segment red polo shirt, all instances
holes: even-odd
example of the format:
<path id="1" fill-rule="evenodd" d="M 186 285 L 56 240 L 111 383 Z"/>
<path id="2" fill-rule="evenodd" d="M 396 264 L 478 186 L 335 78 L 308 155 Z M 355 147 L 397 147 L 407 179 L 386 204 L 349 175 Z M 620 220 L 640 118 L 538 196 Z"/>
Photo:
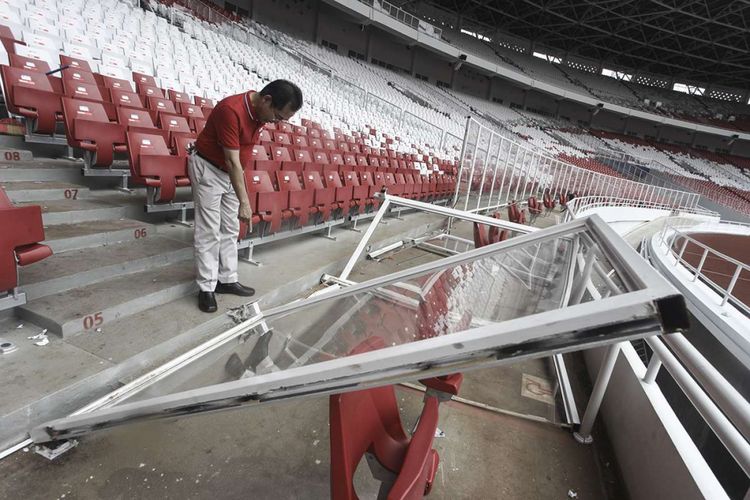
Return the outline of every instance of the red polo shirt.
<path id="1" fill-rule="evenodd" d="M 250 100 L 252 90 L 245 93 L 229 96 L 220 101 L 211 112 L 207 120 L 205 127 L 196 140 L 195 146 L 199 154 L 222 170 L 227 171 L 224 155 L 223 148 L 240 150 L 240 159 L 243 166 L 249 165 L 252 160 L 252 146 L 257 144 L 259 134 L 263 124 L 255 119 L 255 113 Z"/>

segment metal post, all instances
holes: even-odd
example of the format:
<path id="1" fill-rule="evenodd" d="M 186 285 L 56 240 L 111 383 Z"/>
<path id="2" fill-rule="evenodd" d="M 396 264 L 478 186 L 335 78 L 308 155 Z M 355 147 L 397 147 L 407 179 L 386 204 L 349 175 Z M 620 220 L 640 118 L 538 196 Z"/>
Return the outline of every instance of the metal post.
<path id="1" fill-rule="evenodd" d="M 477 202 L 476 207 L 477 211 L 480 208 L 481 200 L 484 189 L 484 185 L 489 161 L 491 153 L 492 144 L 494 139 L 495 134 L 490 131 L 490 138 L 486 153 L 484 160 L 484 164 L 483 169 L 481 182 L 477 198 Z"/>
<path id="2" fill-rule="evenodd" d="M 468 203 L 472 188 L 472 184 L 474 173 L 475 168 L 476 156 L 477 151 L 481 137 L 481 131 L 482 133 L 481 125 L 477 121 L 477 126 L 481 128 L 479 128 L 476 141 L 472 155 L 471 162 L 471 170 L 468 181 L 467 185 L 467 189 L 464 207 L 464 211 L 468 211 Z"/>
<path id="3" fill-rule="evenodd" d="M 654 352 L 650 361 L 648 365 L 646 373 L 643 379 L 644 382 L 649 384 L 654 383 L 662 364 L 661 360 L 658 355 Z"/>
<path id="4" fill-rule="evenodd" d="M 614 369 L 620 348 L 620 342 L 609 346 L 601 364 L 600 369 L 587 406 L 583 418 L 581 425 L 578 431 L 574 433 L 574 438 L 580 443 L 585 444 L 589 444 L 593 442 L 593 438 L 591 434 L 594 422 L 599 411 L 605 392 Z"/>
<path id="5" fill-rule="evenodd" d="M 516 182 L 515 190 L 514 191 L 513 200 L 517 199 L 519 189 L 521 180 L 523 177 L 525 180 L 525 175 L 524 170 L 526 158 L 528 151 L 527 149 L 524 149 L 524 153 L 520 165 L 518 179 Z"/>
<path id="6" fill-rule="evenodd" d="M 455 206 L 458 200 L 459 192 L 461 188 L 461 181 L 465 163 L 465 159 L 464 156 L 468 139 L 470 123 L 471 123 L 471 117 L 468 117 L 465 129 L 464 137 L 461 150 L 459 157 L 460 164 L 457 179 L 456 185 L 456 189 L 453 200 L 451 206 Z"/>
<path id="7" fill-rule="evenodd" d="M 519 148 L 517 144 L 511 142 L 508 150 L 508 154 L 505 160 L 504 169 L 502 178 L 501 183 L 498 190 L 498 201 L 497 206 L 502 202 L 502 195 L 506 177 L 510 163 L 510 159 L 512 151 L 514 144 L 516 145 L 516 156 Z"/>
<path id="8" fill-rule="evenodd" d="M 380 208 L 375 215 L 360 241 L 358 245 L 339 277 L 342 279 L 347 279 L 362 252 L 367 245 L 375 230 L 384 216 L 390 204 L 390 200 L 386 198 L 381 204 Z"/>
<path id="9" fill-rule="evenodd" d="M 721 306 L 724 306 L 727 302 L 736 283 L 740 275 L 742 270 L 742 266 L 738 264 L 736 270 L 728 287 L 725 293 L 722 301 Z"/>
<path id="10" fill-rule="evenodd" d="M 501 135 L 498 144 L 498 148 L 497 152 L 495 156 L 495 163 L 493 167 L 493 175 L 490 192 L 488 196 L 488 208 L 492 203 L 494 193 L 494 189 L 496 181 L 497 175 L 497 171 L 500 159 L 500 155 L 502 150 L 502 146 L 504 139 Z"/>

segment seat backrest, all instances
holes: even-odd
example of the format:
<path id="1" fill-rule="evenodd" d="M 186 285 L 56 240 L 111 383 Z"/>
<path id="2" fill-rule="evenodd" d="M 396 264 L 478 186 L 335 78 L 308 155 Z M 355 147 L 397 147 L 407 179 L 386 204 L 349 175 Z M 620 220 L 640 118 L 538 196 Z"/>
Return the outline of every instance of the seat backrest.
<path id="1" fill-rule="evenodd" d="M 259 160 L 266 160 L 270 159 L 268 152 L 265 146 L 261 145 L 253 145 L 251 153 L 251 159 L 256 161 Z"/>
<path id="2" fill-rule="evenodd" d="M 8 54 L 10 66 L 16 68 L 21 68 L 30 71 L 45 73 L 50 71 L 50 65 L 45 61 L 11 53 Z"/>
<path id="3" fill-rule="evenodd" d="M 306 170 L 303 174 L 303 182 L 304 186 L 308 189 L 322 189 L 325 187 L 322 180 L 320 172 L 312 170 Z"/>
<path id="4" fill-rule="evenodd" d="M 313 160 L 315 163 L 322 164 L 330 164 L 329 159 L 327 154 L 323 151 L 314 151 L 313 156 Z"/>
<path id="5" fill-rule="evenodd" d="M 132 72 L 132 78 L 136 85 L 136 89 L 141 93 L 141 87 L 159 87 L 154 77 L 152 76 L 136 72 Z"/>
<path id="6" fill-rule="evenodd" d="M 117 107 L 117 113 L 118 123 L 127 127 L 135 127 L 152 129 L 156 128 L 152 120 L 150 115 L 146 110 L 133 108 Z"/>
<path id="7" fill-rule="evenodd" d="M 295 161 L 290 154 L 289 149 L 283 146 L 275 145 L 271 145 L 271 155 L 274 160 L 283 161 Z"/>
<path id="8" fill-rule="evenodd" d="M 166 130 L 172 133 L 190 133 L 192 132 L 186 118 L 183 116 L 173 114 L 159 113 L 159 122 L 161 130 Z"/>
<path id="9" fill-rule="evenodd" d="M 302 148 L 307 148 L 308 146 L 308 141 L 306 136 L 302 135 L 295 135 L 293 138 L 294 145 L 297 147 Z"/>
<path id="10" fill-rule="evenodd" d="M 137 87 L 137 92 L 141 95 L 148 97 L 160 98 L 166 100 L 164 92 L 161 88 L 153 86 L 147 86 L 143 86 Z M 171 101 L 167 101 L 171 103 Z"/>
<path id="11" fill-rule="evenodd" d="M 89 64 L 86 60 L 66 55 L 61 54 L 60 59 L 61 67 L 66 65 L 70 67 L 70 69 L 75 69 L 86 72 L 93 72 Z"/>
<path id="12" fill-rule="evenodd" d="M 294 156 L 296 161 L 302 162 L 306 162 L 308 163 L 313 162 L 312 156 L 309 150 L 305 149 L 294 149 Z"/>
<path id="13" fill-rule="evenodd" d="M 342 156 L 340 153 L 336 152 L 332 152 L 330 155 L 330 160 L 331 164 L 338 165 L 344 165 L 344 161 Z"/>
<path id="14" fill-rule="evenodd" d="M 140 174 L 140 155 L 144 154 L 151 155 L 158 155 L 169 156 L 170 152 L 162 135 L 158 134 L 153 134 L 137 131 L 128 131 L 127 135 L 128 155 L 133 171 Z"/>
<path id="15" fill-rule="evenodd" d="M 149 96 L 146 100 L 147 107 L 151 110 L 157 112 L 161 113 L 165 113 L 173 115 L 177 114 L 173 102 L 167 99 L 153 96 Z"/>
<path id="16" fill-rule="evenodd" d="M 360 182 L 358 177 L 356 173 L 352 171 L 343 171 L 344 186 L 360 186 Z"/>
<path id="17" fill-rule="evenodd" d="M 175 103 L 192 104 L 189 95 L 185 93 L 176 91 L 172 89 L 168 89 L 168 98 Z"/>
<path id="18" fill-rule="evenodd" d="M 279 170 L 280 170 L 282 166 L 282 162 L 273 160 L 255 160 L 254 163 L 254 170 L 261 170 L 266 171 L 270 173 L 274 173 Z"/>
<path id="19" fill-rule="evenodd" d="M 322 149 L 323 147 L 321 139 L 317 137 L 311 135 L 309 140 L 308 143 L 311 148 L 316 149 Z"/>
<path id="20" fill-rule="evenodd" d="M 144 109 L 144 107 L 140 96 L 134 92 L 118 88 L 112 88 L 110 92 L 113 104 L 117 106 L 131 108 Z"/>
<path id="21" fill-rule="evenodd" d="M 195 104 L 201 107 L 209 107 L 213 108 L 214 104 L 213 100 L 197 96 L 194 96 L 194 104 Z"/>
<path id="22" fill-rule="evenodd" d="M 276 131 L 273 134 L 274 142 L 277 144 L 288 145 L 292 145 L 292 140 L 290 134 L 284 132 Z"/>
<path id="23" fill-rule="evenodd" d="M 132 82 L 122 79 L 114 77 L 108 76 L 101 76 L 105 87 L 111 90 L 115 90 L 115 89 L 129 92 L 133 92 L 133 87 Z"/>
<path id="24" fill-rule="evenodd" d="M 260 170 L 246 171 L 246 186 L 250 192 L 272 192 L 276 191 L 274 187 L 268 172 Z"/>
<path id="25" fill-rule="evenodd" d="M 177 156 L 187 156 L 189 146 L 194 143 L 196 139 L 192 137 L 185 135 L 178 135 L 174 137 L 175 148 Z"/>
<path id="26" fill-rule="evenodd" d="M 360 175 L 360 180 L 362 185 L 375 186 L 375 182 L 371 172 L 361 172 Z"/>
<path id="27" fill-rule="evenodd" d="M 63 85 L 64 95 L 76 99 L 88 100 L 104 102 L 105 100 L 98 86 L 93 84 L 79 82 L 71 80 L 63 80 Z"/>
<path id="28" fill-rule="evenodd" d="M 63 112 L 66 128 L 70 131 L 75 130 L 75 120 L 84 120 L 105 123 L 110 123 L 105 109 L 101 103 L 74 99 L 69 97 L 62 97 Z"/>
<path id="29" fill-rule="evenodd" d="M 296 172 L 288 170 L 277 170 L 276 175 L 277 181 L 280 191 L 298 191 L 303 189 Z"/>
<path id="30" fill-rule="evenodd" d="M 4 65 L 0 68 L 2 72 L 3 87 L 7 93 L 6 100 L 12 101 L 13 87 L 24 87 L 53 93 L 53 89 L 46 75 L 36 71 L 31 71 L 21 68 L 15 68 Z"/>
<path id="31" fill-rule="evenodd" d="M 61 77 L 64 82 L 69 81 L 90 84 L 97 85 L 96 78 L 92 72 L 71 68 L 61 71 Z"/>
<path id="32" fill-rule="evenodd" d="M 334 187 L 338 188 L 343 186 L 341 179 L 337 171 L 330 170 L 325 172 L 324 176 L 324 180 L 327 187 Z"/>
<path id="33" fill-rule="evenodd" d="M 393 173 L 388 172 L 383 174 L 384 182 L 386 186 L 397 184 Z M 377 173 L 376 176 L 377 178 Z"/>
<path id="34" fill-rule="evenodd" d="M 192 104 L 187 104 L 181 102 L 179 106 L 180 108 L 180 114 L 187 117 L 192 118 L 204 119 L 204 114 L 202 110 L 199 106 Z"/>
<path id="35" fill-rule="evenodd" d="M 292 125 L 290 123 L 283 121 L 277 123 L 277 129 L 281 131 L 289 134 L 293 133 L 294 129 Z"/>

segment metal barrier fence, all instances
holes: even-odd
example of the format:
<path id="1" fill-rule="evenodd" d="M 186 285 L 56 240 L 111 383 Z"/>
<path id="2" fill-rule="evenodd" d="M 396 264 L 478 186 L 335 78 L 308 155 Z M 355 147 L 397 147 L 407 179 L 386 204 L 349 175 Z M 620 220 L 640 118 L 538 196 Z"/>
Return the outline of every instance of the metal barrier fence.
<path id="1" fill-rule="evenodd" d="M 631 180 L 616 171 L 585 160 L 580 161 L 580 167 L 528 146 L 519 143 L 483 125 L 474 118 L 468 117 L 460 159 L 459 180 L 453 202 L 454 206 L 466 211 L 481 212 L 503 207 L 513 200 L 523 204 L 528 197 L 548 195 L 564 199 L 593 195 L 611 198 L 635 199 L 681 210 L 691 210 L 697 207 L 701 195 Z"/>
<path id="2" fill-rule="evenodd" d="M 643 200 L 624 198 L 616 198 L 600 196 L 586 196 L 575 198 L 567 203 L 566 220 L 577 218 L 584 211 L 595 208 L 606 207 L 615 207 L 642 208 L 674 211 L 675 207 L 656 201 Z M 679 208 L 680 212 L 719 218 L 721 214 L 699 207 L 691 208 Z"/>
<path id="3" fill-rule="evenodd" d="M 750 281 L 750 266 L 729 256 L 717 251 L 686 233 L 681 231 L 677 226 L 667 223 L 660 234 L 660 240 L 665 254 L 670 253 L 676 258 L 675 265 L 681 265 L 693 273 L 692 282 L 699 281 L 707 285 L 722 298 L 720 306 L 723 307 L 728 303 L 750 316 L 750 306 L 733 293 L 738 282 L 741 278 L 744 282 Z M 704 266 L 708 260 L 715 262 L 719 261 L 727 263 L 729 267 L 733 267 L 733 271 L 725 275 L 717 273 L 719 271 L 705 272 Z M 696 247 L 701 254 L 698 264 L 691 263 L 685 254 L 689 245 Z M 717 282 L 717 278 L 728 278 L 728 283 L 722 284 Z"/>

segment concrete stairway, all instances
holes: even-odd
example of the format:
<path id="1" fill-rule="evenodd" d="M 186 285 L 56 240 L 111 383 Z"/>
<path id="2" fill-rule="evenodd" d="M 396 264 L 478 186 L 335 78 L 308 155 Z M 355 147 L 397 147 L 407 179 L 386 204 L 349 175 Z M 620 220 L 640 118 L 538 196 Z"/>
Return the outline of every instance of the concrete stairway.
<path id="1" fill-rule="evenodd" d="M 32 160 L 3 164 L 0 157 L 0 183 L 16 206 L 41 205 L 46 241 L 54 251 L 54 256 L 19 270 L 19 285 L 27 294 L 27 304 L 14 310 L 16 316 L 65 337 L 85 332 L 101 331 L 104 326 L 177 299 L 193 291 L 192 244 L 184 237 L 177 239 L 159 234 L 157 217 L 147 223 L 143 208 L 145 193 L 141 190 L 125 193 L 111 188 L 97 189 L 103 179 L 83 177 L 80 163 L 63 160 Z"/>

